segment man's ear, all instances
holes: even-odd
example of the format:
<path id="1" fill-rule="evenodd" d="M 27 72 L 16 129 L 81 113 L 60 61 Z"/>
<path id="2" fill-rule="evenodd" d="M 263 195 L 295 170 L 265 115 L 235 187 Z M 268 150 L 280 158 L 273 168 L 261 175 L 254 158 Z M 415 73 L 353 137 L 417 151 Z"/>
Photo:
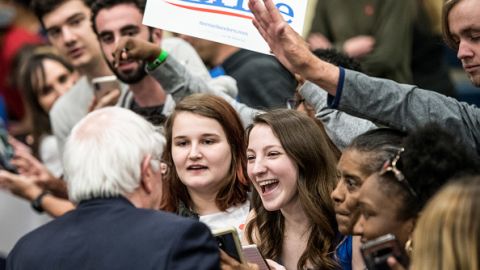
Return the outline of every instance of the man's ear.
<path id="1" fill-rule="evenodd" d="M 150 194 L 153 190 L 152 182 L 154 179 L 153 173 L 150 162 L 151 160 L 151 155 L 147 155 L 143 160 L 141 166 L 141 186 L 147 194 Z"/>
<path id="2" fill-rule="evenodd" d="M 160 45 L 161 42 L 163 37 L 163 31 L 162 29 L 152 28 L 152 38 L 153 42 L 159 45 Z"/>

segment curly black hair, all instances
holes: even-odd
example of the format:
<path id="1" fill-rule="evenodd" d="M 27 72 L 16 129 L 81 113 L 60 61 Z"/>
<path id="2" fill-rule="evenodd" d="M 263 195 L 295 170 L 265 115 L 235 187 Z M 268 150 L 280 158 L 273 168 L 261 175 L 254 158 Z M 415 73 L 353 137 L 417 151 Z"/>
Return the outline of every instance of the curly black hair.
<path id="1" fill-rule="evenodd" d="M 344 151 L 351 150 L 358 151 L 364 153 L 364 161 L 361 170 L 364 175 L 369 175 L 380 170 L 385 161 L 397 152 L 397 149 L 403 146 L 403 142 L 407 134 L 401 131 L 389 128 L 380 128 L 376 129 L 370 130 L 356 137 L 352 141 Z"/>
<path id="2" fill-rule="evenodd" d="M 354 58 L 349 57 L 343 53 L 338 51 L 334 49 L 317 49 L 312 52 L 317 56 L 317 57 L 325 61 L 335 65 L 340 66 L 344 68 L 360 72 L 362 72 L 362 69 L 360 63 L 353 59 Z"/>
<path id="3" fill-rule="evenodd" d="M 399 218 L 406 219 L 416 216 L 423 208 L 429 199 L 442 187 L 452 179 L 480 173 L 480 165 L 478 157 L 471 151 L 456 137 L 442 128 L 437 123 L 430 123 L 416 130 L 406 137 L 404 144 L 404 151 L 400 156 L 397 167 L 404 175 L 409 184 L 416 194 L 416 196 L 412 195 L 405 186 L 404 186 L 394 178 L 393 174 L 387 174 L 383 176 L 384 180 L 390 179 L 391 183 L 387 185 L 382 185 L 384 191 L 395 196 L 403 196 L 403 206 L 398 214 Z"/>

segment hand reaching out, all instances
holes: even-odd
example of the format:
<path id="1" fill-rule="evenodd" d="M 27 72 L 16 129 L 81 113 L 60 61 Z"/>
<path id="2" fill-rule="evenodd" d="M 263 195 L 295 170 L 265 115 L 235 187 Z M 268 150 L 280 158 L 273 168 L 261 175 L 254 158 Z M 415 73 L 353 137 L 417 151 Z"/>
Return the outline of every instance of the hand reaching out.
<path id="1" fill-rule="evenodd" d="M 156 44 L 143 40 L 139 38 L 131 37 L 122 37 L 119 41 L 115 50 L 113 53 L 115 66 L 117 66 L 121 61 L 134 60 L 143 60 L 148 62 L 152 62 L 161 52 L 161 48 Z"/>
<path id="2" fill-rule="evenodd" d="M 266 41 L 272 51 L 281 63 L 293 73 L 297 73 L 302 75 L 304 68 L 311 59 L 316 57 L 310 52 L 308 45 L 299 34 L 294 31 L 283 18 L 271 0 L 249 0 L 249 7 L 254 16 L 253 23 L 259 32 Z"/>
<path id="3" fill-rule="evenodd" d="M 0 170 L 0 187 L 6 189 L 10 191 L 14 194 L 27 200 L 30 201 L 37 197 L 42 191 L 42 190 L 35 182 L 33 178 L 21 175 L 17 175 L 4 170 Z"/>
<path id="4" fill-rule="evenodd" d="M 17 167 L 19 174 L 27 177 L 31 177 L 36 182 L 45 182 L 55 178 L 45 166 L 44 164 L 43 164 L 30 153 L 22 151 L 16 151 L 14 157 L 11 162 L 15 166 Z"/>
<path id="5" fill-rule="evenodd" d="M 20 141 L 16 139 L 12 136 L 8 136 L 8 140 L 9 144 L 13 147 L 15 153 L 16 152 L 23 152 L 32 153 L 31 147 L 27 145 Z"/>
<path id="6" fill-rule="evenodd" d="M 309 49 L 308 45 L 299 34 L 295 32 L 291 26 L 289 26 L 275 6 L 272 0 L 249 0 L 249 7 L 254 16 L 253 23 L 261 35 L 268 44 L 272 52 L 282 64 L 294 74 L 298 74 L 307 80 L 309 80 L 318 85 L 332 95 L 336 94 L 339 76 L 339 68 L 323 61 L 316 57 Z"/>

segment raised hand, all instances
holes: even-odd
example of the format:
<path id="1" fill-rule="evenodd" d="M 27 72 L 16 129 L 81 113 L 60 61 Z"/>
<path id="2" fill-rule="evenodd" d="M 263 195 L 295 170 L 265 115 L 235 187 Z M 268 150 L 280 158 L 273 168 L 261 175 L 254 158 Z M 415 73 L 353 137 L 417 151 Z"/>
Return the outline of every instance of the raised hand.
<path id="1" fill-rule="evenodd" d="M 113 53 L 115 67 L 122 61 L 133 60 L 144 60 L 150 62 L 154 60 L 161 52 L 161 48 L 156 44 L 143 40 L 139 38 L 131 37 L 122 37 L 119 41 L 115 50 Z"/>
<path id="2" fill-rule="evenodd" d="M 310 52 L 308 45 L 299 34 L 294 31 L 283 18 L 271 0 L 249 0 L 249 7 L 254 16 L 253 23 L 259 32 L 266 41 L 272 51 L 281 63 L 293 73 L 303 74 L 302 73 L 307 63 L 316 57 Z"/>
<path id="3" fill-rule="evenodd" d="M 299 34 L 294 31 L 285 21 L 271 0 L 249 0 L 249 7 L 254 16 L 253 23 L 279 61 L 291 72 L 311 81 L 330 93 L 335 96 L 339 77 L 339 68 L 325 62 L 316 57 L 309 49 L 308 45 Z"/>

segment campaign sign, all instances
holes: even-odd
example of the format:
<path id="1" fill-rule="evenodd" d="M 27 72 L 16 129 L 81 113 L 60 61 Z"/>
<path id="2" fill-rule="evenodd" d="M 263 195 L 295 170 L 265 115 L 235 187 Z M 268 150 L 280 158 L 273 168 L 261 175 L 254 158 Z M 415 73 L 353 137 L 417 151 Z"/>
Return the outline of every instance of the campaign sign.
<path id="1" fill-rule="evenodd" d="M 210 40 L 264 53 L 269 53 L 269 47 L 253 25 L 251 20 L 253 16 L 248 7 L 248 0 L 148 0 L 146 6 L 143 23 L 146 25 L 162 29 L 173 32 Z M 298 33 L 302 33 L 304 24 L 305 15 L 307 4 L 307 0 L 274 0 L 276 6 L 285 19 Z"/>

